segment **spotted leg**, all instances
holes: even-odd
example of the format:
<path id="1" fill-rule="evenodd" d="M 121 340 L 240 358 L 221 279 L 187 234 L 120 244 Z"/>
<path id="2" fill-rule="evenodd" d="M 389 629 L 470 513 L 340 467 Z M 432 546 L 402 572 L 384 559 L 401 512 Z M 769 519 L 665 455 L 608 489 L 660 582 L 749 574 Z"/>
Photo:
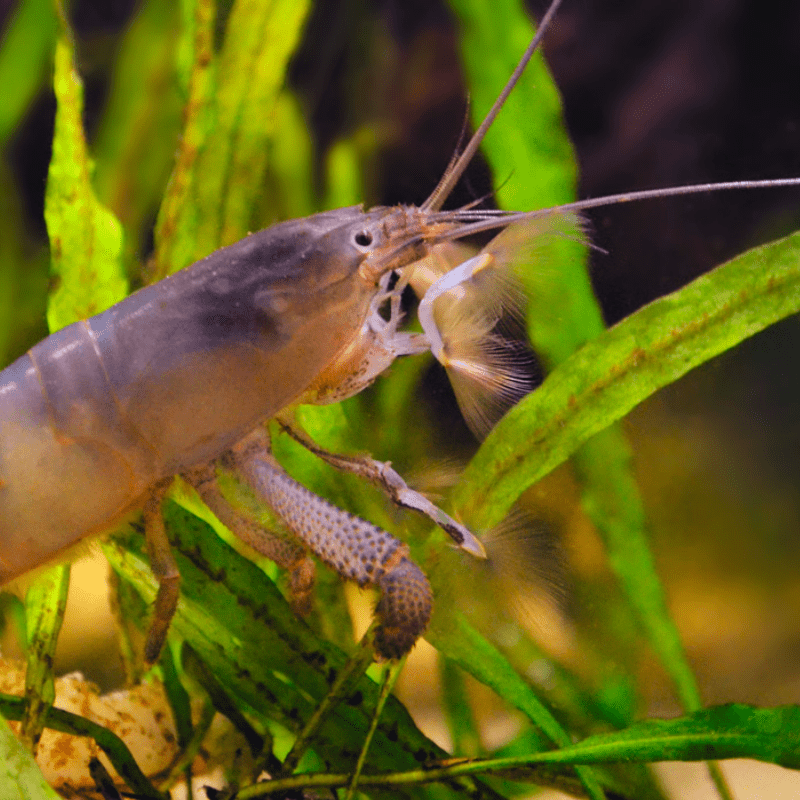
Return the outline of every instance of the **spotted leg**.
<path id="1" fill-rule="evenodd" d="M 284 417 L 279 420 L 284 431 L 314 454 L 338 469 L 358 475 L 380 486 L 399 507 L 411 509 L 423 514 L 440 527 L 463 549 L 479 558 L 486 558 L 486 553 L 482 544 L 469 529 L 448 515 L 420 493 L 410 488 L 403 479 L 391 466 L 390 462 L 382 462 L 368 456 L 335 454 L 320 447 L 295 423 Z"/>
<path id="2" fill-rule="evenodd" d="M 298 543 L 270 531 L 253 519 L 235 510 L 222 494 L 217 481 L 216 471 L 213 465 L 201 466 L 182 475 L 195 489 L 211 511 L 234 535 L 258 553 L 270 559 L 290 573 L 290 594 L 292 607 L 297 614 L 304 616 L 311 612 L 312 594 L 315 578 L 314 562 L 309 558 L 306 550 Z"/>
<path id="3" fill-rule="evenodd" d="M 233 450 L 233 458 L 238 472 L 305 546 L 344 578 L 355 581 L 359 586 L 374 585 L 381 591 L 381 598 L 376 609 L 379 624 L 375 637 L 375 650 L 382 659 L 396 659 L 407 653 L 428 625 L 432 608 L 432 594 L 429 582 L 418 566 L 409 559 L 407 546 L 380 528 L 335 506 L 311 492 L 286 474 L 271 455 L 266 438 L 260 431 L 239 443 Z"/>

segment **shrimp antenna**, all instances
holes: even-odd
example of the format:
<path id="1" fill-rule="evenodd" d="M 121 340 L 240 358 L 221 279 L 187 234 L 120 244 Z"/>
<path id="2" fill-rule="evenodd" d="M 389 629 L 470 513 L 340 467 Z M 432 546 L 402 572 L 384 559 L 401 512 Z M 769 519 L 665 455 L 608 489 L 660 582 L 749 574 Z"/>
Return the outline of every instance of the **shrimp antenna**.
<path id="1" fill-rule="evenodd" d="M 565 214 L 578 213 L 585 210 L 623 203 L 690 195 L 709 192 L 796 187 L 800 186 L 800 177 L 789 178 L 754 180 L 745 180 L 687 185 L 635 191 L 581 200 L 537 210 L 523 212 L 511 211 L 470 212 L 462 215 L 459 211 L 451 212 L 450 218 L 470 220 L 456 228 L 444 231 L 435 238 L 439 241 L 460 238 L 506 226 L 523 220 L 541 218 L 554 214 Z M 479 218 L 478 213 L 483 213 L 485 217 Z"/>
<path id="2" fill-rule="evenodd" d="M 562 0 L 553 0 L 541 21 L 533 38 L 501 93 L 457 160 L 451 162 L 437 185 L 431 194 L 419 208 L 424 212 L 434 212 L 440 209 L 469 164 L 508 97 L 514 88 L 534 53 L 538 48 L 545 33 Z"/>

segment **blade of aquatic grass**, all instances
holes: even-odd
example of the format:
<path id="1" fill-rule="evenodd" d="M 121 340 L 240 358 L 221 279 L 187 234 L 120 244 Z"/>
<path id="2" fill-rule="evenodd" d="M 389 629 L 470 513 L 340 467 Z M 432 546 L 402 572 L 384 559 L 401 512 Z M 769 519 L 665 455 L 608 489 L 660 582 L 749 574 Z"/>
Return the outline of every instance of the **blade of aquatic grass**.
<path id="1" fill-rule="evenodd" d="M 159 278 L 245 236 L 251 228 L 254 207 L 261 193 L 278 102 L 283 88 L 288 62 L 295 48 L 309 10 L 309 3 L 286 0 L 267 4 L 251 0 L 239 0 L 229 12 L 221 51 L 216 55 L 213 45 L 215 8 L 209 3 L 199 0 L 185 17 L 185 36 L 191 43 L 192 58 L 184 58 L 183 65 L 189 76 L 185 130 L 168 192 L 161 210 L 156 233 L 158 266 L 155 277 Z"/>
<path id="2" fill-rule="evenodd" d="M 639 614 L 678 685 L 680 696 L 693 702 L 698 699 L 694 680 L 683 655 L 677 633 L 663 602 L 663 593 L 652 563 L 646 571 L 640 568 L 649 554 L 645 537 L 641 502 L 626 462 L 620 456 L 628 452 L 622 435 L 610 433 L 576 455 L 584 496 L 590 515 L 606 541 L 612 563 L 619 573 L 627 590 L 633 582 L 637 591 L 628 591 L 628 599 Z M 556 205 L 573 200 L 577 169 L 564 126 L 560 98 L 547 72 L 543 59 L 537 54 L 489 133 L 483 148 L 494 171 L 495 182 L 506 182 L 498 188 L 498 200 L 505 208 L 526 209 Z M 521 270 L 530 293 L 529 332 L 534 349 L 550 370 L 568 358 L 576 349 L 602 332 L 604 322 L 586 270 L 586 253 L 577 230 L 572 237 L 545 243 L 536 253 L 537 263 Z M 472 93 L 474 118 L 481 120 L 509 75 L 532 33 L 522 4 L 508 0 L 489 6 L 469 0 L 452 0 L 463 29 L 462 50 Z M 612 476 L 594 467 L 609 462 L 620 466 Z M 637 592 L 645 586 L 644 602 L 637 601 Z M 513 173 L 521 173 L 525 179 L 516 181 Z"/>
<path id="3" fill-rule="evenodd" d="M 50 568 L 38 576 L 29 588 L 25 598 L 26 626 L 29 637 L 26 656 L 25 690 L 27 702 L 25 715 L 22 720 L 21 735 L 23 741 L 34 753 L 45 725 L 45 717 L 55 701 L 55 690 L 53 664 L 56 646 L 65 611 L 70 577 L 70 564 Z"/>
<path id="4" fill-rule="evenodd" d="M 499 651 L 473 628 L 462 614 L 454 609 L 439 609 L 435 614 L 425 638 L 449 659 L 482 683 L 488 686 L 513 707 L 523 712 L 547 737 L 552 743 L 564 747 L 571 741 L 570 737 L 526 682 L 518 674 Z M 602 787 L 590 769 L 578 768 L 576 771 L 590 798 L 605 798 Z"/>
<path id="5" fill-rule="evenodd" d="M 150 278 L 154 282 L 191 263 L 195 258 L 197 231 L 201 223 L 200 210 L 193 198 L 196 183 L 200 178 L 198 171 L 198 159 L 214 126 L 213 99 L 216 88 L 216 59 L 214 53 L 214 29 L 216 18 L 216 4 L 211 0 L 186 0 L 181 6 L 182 14 L 176 65 L 180 86 L 185 96 L 184 124 L 174 165 L 158 214 L 154 233 L 155 251 Z"/>
<path id="6" fill-rule="evenodd" d="M 752 250 L 706 274 L 675 293 L 655 301 L 590 342 L 547 377 L 541 387 L 512 409 L 491 433 L 467 469 L 457 489 L 457 506 L 477 528 L 487 528 L 499 521 L 522 492 L 575 452 L 585 441 L 625 415 L 640 402 L 694 368 L 777 321 L 800 310 L 800 233 Z"/>
<path id="7" fill-rule="evenodd" d="M 96 165 L 94 180 L 98 195 L 116 214 L 125 228 L 126 263 L 135 262 L 150 233 L 150 226 L 171 170 L 181 125 L 182 98 L 177 84 L 175 63 L 180 29 L 180 4 L 164 3 L 159 0 L 149 0 L 140 6 L 120 42 L 110 82 L 109 92 L 93 143 Z"/>
<path id="8" fill-rule="evenodd" d="M 98 201 L 92 185 L 91 174 L 92 168 L 82 123 L 83 101 L 82 83 L 75 67 L 72 36 L 62 8 L 55 52 L 54 88 L 57 102 L 52 156 L 48 174 L 45 202 L 45 216 L 51 247 L 52 270 L 59 279 L 58 287 L 49 297 L 48 322 L 52 332 L 74 321 L 100 312 L 124 297 L 128 290 L 121 262 L 122 230 L 114 215 Z"/>
<path id="9" fill-rule="evenodd" d="M 17 4 L 3 32 L 0 53 L 0 84 L 3 88 L 3 101 L 0 105 L 0 143 L 5 143 L 27 111 L 36 95 L 46 83 L 57 27 L 54 6 L 52 0 L 24 0 Z"/>
<path id="10" fill-rule="evenodd" d="M 58 800 L 59 795 L 47 784 L 33 756 L 11 730 L 4 718 L 0 717 L 0 795 L 7 798 L 24 797 L 28 800 Z M 18 701 L 20 705 L 20 715 L 22 712 L 22 701 Z"/>

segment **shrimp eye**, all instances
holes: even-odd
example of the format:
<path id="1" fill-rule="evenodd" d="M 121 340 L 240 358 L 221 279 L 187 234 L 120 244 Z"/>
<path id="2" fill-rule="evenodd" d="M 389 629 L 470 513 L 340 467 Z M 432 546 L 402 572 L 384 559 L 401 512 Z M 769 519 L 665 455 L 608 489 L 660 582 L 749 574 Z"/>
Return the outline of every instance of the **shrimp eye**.
<path id="1" fill-rule="evenodd" d="M 372 233 L 368 230 L 363 230 L 357 233 L 356 233 L 354 238 L 355 244 L 361 247 L 366 247 L 370 246 L 373 242 L 373 237 Z"/>

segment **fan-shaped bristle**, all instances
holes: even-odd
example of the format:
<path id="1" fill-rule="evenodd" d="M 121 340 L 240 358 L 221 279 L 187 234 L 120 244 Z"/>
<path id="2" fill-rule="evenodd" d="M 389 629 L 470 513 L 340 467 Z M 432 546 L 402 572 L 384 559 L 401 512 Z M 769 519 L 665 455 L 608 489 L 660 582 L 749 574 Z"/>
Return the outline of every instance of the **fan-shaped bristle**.
<path id="1" fill-rule="evenodd" d="M 425 298 L 420 307 L 419 318 L 430 341 L 431 351 L 445 367 L 467 424 L 479 438 L 483 438 L 504 413 L 533 387 L 532 370 L 533 357 L 520 342 L 499 335 L 498 324 L 508 317 L 522 323 L 526 304 L 526 290 L 535 292 L 535 274 L 549 268 L 542 257 L 545 246 L 555 238 L 582 238 L 580 219 L 574 214 L 553 214 L 540 218 L 523 219 L 510 225 L 496 236 L 479 252 L 460 242 L 449 241 L 433 246 L 427 256 L 407 269 L 403 275 L 420 298 Z M 524 281 L 519 276 L 523 272 L 527 275 Z"/>
<path id="2" fill-rule="evenodd" d="M 484 438 L 505 412 L 533 388 L 530 366 L 531 358 L 519 344 L 492 334 L 486 334 L 472 338 L 462 335 L 457 327 L 452 329 L 452 336 L 446 333 L 443 363 L 446 369 L 461 411 L 468 426 L 479 439 Z"/>

